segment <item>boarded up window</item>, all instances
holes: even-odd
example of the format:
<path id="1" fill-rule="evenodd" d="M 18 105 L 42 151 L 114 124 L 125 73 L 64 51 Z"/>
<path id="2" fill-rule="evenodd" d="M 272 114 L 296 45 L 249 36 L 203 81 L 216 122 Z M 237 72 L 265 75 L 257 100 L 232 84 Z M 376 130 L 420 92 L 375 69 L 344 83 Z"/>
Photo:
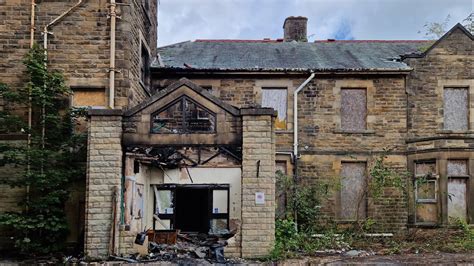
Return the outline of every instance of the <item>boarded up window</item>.
<path id="1" fill-rule="evenodd" d="M 152 116 L 152 124 L 151 133 L 210 133 L 215 132 L 216 122 L 216 115 L 186 97 L 183 97 L 168 107 Z"/>
<path id="2" fill-rule="evenodd" d="M 366 197 L 365 193 L 366 185 L 366 163 L 356 163 L 348 162 L 346 163 L 342 163 L 341 176 L 341 207 L 340 218 L 343 220 L 356 220 L 357 217 L 362 218 L 366 217 Z"/>
<path id="3" fill-rule="evenodd" d="M 106 99 L 105 90 L 103 89 L 91 89 L 87 88 L 81 89 L 77 88 L 77 89 L 73 88 L 72 102 L 72 106 L 75 107 L 105 107 L 106 105 Z"/>
<path id="4" fill-rule="evenodd" d="M 466 222 L 467 212 L 467 199 L 466 195 L 467 191 L 467 179 L 463 178 L 449 178 L 448 183 L 448 215 L 450 222 L 455 222 L 458 218 Z"/>
<path id="5" fill-rule="evenodd" d="M 415 209 L 416 213 L 416 223 L 421 223 L 430 224 L 437 223 L 438 219 L 438 202 L 437 198 L 438 188 L 438 182 L 437 180 L 438 174 L 436 161 L 424 161 L 415 163 L 415 193 L 416 205 Z"/>
<path id="6" fill-rule="evenodd" d="M 437 173 L 436 166 L 436 162 L 419 162 L 415 164 L 415 175 L 418 177 L 424 177 L 435 176 Z"/>
<path id="7" fill-rule="evenodd" d="M 448 176 L 458 176 L 467 177 L 468 175 L 468 161 L 466 160 L 448 160 L 447 168 Z"/>
<path id="8" fill-rule="evenodd" d="M 467 182 L 469 179 L 468 164 L 468 160 L 448 160 L 447 166 L 448 178 L 448 217 L 450 222 L 456 221 L 456 219 L 460 219 L 466 222 L 467 212 Z"/>
<path id="9" fill-rule="evenodd" d="M 270 107 L 274 109 L 279 113 L 275 121 L 275 129 L 280 130 L 285 130 L 287 121 L 287 88 L 262 88 L 262 107 Z"/>
<path id="10" fill-rule="evenodd" d="M 276 184 L 276 188 L 275 198 L 277 206 L 276 211 L 276 217 L 279 218 L 284 218 L 286 214 L 287 206 L 287 195 L 288 185 L 285 177 L 279 176 L 280 175 L 287 175 L 287 161 L 276 161 L 276 171 L 277 175 Z"/>
<path id="11" fill-rule="evenodd" d="M 341 89 L 341 129 L 347 131 L 360 131 L 366 129 L 367 103 L 366 89 Z"/>
<path id="12" fill-rule="evenodd" d="M 444 129 L 449 130 L 468 130 L 468 88 L 444 88 Z"/>
<path id="13" fill-rule="evenodd" d="M 417 204 L 416 207 L 416 223 L 425 223 L 432 224 L 437 222 L 438 220 L 438 208 L 436 203 L 425 203 L 421 204 Z"/>

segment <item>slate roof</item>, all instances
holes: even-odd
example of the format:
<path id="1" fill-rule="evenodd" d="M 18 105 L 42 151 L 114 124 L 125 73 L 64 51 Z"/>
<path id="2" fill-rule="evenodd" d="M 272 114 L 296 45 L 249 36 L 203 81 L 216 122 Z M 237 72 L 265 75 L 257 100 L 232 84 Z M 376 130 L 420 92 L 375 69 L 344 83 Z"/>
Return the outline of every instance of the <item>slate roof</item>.
<path id="1" fill-rule="evenodd" d="M 306 71 L 310 70 L 317 71 L 408 71 L 411 67 L 400 61 L 401 55 L 421 53 L 421 48 L 429 46 L 428 41 L 388 41 L 378 40 L 356 41 L 318 41 L 310 43 L 306 42 L 285 42 L 277 40 L 197 40 L 180 43 L 158 48 L 158 59 L 152 64 L 152 68 L 157 69 L 187 70 L 202 71 L 206 70 L 213 71 Z"/>

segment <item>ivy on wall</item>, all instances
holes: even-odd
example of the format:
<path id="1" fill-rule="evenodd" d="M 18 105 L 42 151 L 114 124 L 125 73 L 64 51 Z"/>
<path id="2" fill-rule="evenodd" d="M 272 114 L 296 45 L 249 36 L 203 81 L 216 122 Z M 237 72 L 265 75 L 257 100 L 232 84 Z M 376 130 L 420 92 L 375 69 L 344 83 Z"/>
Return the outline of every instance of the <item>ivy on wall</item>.
<path id="1" fill-rule="evenodd" d="M 72 180 L 84 178 L 85 174 L 85 135 L 74 131 L 74 127 L 78 118 L 84 115 L 84 110 L 71 110 L 67 103 L 70 92 L 61 73 L 49 70 L 46 65 L 44 50 L 36 44 L 26 55 L 24 61 L 26 68 L 27 81 L 24 87 L 17 90 L 12 90 L 5 84 L 0 84 L 0 94 L 10 107 L 21 106 L 31 106 L 32 114 L 32 124 L 25 123 L 25 118 L 18 115 L 13 111 L 0 111 L 0 133 L 15 133 L 22 132 L 30 137 L 27 145 L 16 145 L 4 144 L 0 145 L 0 167 L 12 167 L 19 172 L 19 178 L 0 177 L 0 182 L 13 187 L 25 187 L 26 195 L 24 199 L 20 204 L 22 212 L 0 213 L 0 226 L 8 228 L 14 237 L 16 247 L 19 252 L 40 254 L 60 250 L 67 236 L 68 228 L 64 207 L 68 197 L 68 187 Z"/>

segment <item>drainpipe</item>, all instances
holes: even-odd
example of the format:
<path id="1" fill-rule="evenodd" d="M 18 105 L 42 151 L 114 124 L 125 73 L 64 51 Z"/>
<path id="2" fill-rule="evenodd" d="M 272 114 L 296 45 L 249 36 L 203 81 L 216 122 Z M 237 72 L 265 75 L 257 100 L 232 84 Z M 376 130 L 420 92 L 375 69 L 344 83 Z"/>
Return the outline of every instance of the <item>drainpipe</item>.
<path id="1" fill-rule="evenodd" d="M 296 187 L 298 179 L 297 177 L 298 173 L 298 157 L 299 159 L 298 150 L 298 93 L 303 90 L 308 83 L 314 78 L 315 74 L 311 70 L 311 74 L 294 92 L 294 97 L 293 102 L 294 100 L 293 112 L 294 116 L 293 119 L 294 127 L 293 125 L 294 136 L 293 151 L 294 173 L 293 180 L 294 178 L 293 195 L 297 194 L 296 193 Z M 296 207 L 293 211 L 294 211 L 295 227 L 296 231 L 298 229 L 297 214 Z"/>
<path id="2" fill-rule="evenodd" d="M 298 93 L 314 78 L 315 74 L 311 70 L 311 74 L 294 92 L 294 101 L 293 112 L 294 116 L 293 120 L 294 126 L 294 133 L 293 152 L 294 159 L 295 163 L 298 158 L 298 107 Z"/>
<path id="3" fill-rule="evenodd" d="M 52 27 L 55 24 L 67 15 L 73 10 L 80 5 L 83 1 L 84 0 L 79 0 L 77 3 L 68 9 L 45 26 L 43 32 L 43 44 L 45 59 L 44 65 L 47 67 L 48 51 L 48 35 L 53 33 L 48 31 L 48 28 Z M 41 143 L 42 141 L 42 146 L 44 149 L 45 143 L 45 127 L 43 124 L 42 131 L 42 138 Z M 45 110 L 45 106 L 44 103 L 42 107 L 43 121 L 45 121 L 45 115 L 46 117 Z"/>
<path id="4" fill-rule="evenodd" d="M 35 24 L 35 7 L 36 5 L 35 0 L 31 0 L 31 10 L 30 27 L 30 48 L 32 48 L 34 43 Z"/>
<path id="5" fill-rule="evenodd" d="M 117 19 L 116 10 L 116 4 L 115 0 L 110 0 L 110 13 L 109 15 L 111 20 L 110 25 L 111 25 L 110 30 L 110 55 L 109 78 L 109 98 L 108 102 L 109 106 L 110 109 L 114 109 L 115 103 L 114 104 L 115 88 L 115 50 L 116 40 L 115 42 L 116 36 L 115 38 L 116 30 L 116 17 Z"/>
<path id="6" fill-rule="evenodd" d="M 28 149 L 30 148 L 31 144 L 31 139 L 32 117 L 32 103 L 31 90 L 29 90 L 28 93 L 28 124 L 27 145 Z M 30 28 L 30 49 L 33 48 L 34 43 L 35 25 L 35 7 L 36 5 L 35 0 L 31 0 L 31 7 Z M 29 203 L 30 185 L 26 185 L 26 210 L 28 213 L 29 207 L 28 205 Z M 27 171 L 29 175 L 30 172 L 30 159 L 28 154 Z"/>
<path id="7" fill-rule="evenodd" d="M 52 32 L 48 32 L 48 28 L 52 27 L 55 24 L 67 15 L 73 10 L 82 4 L 83 0 L 78 0 L 78 2 L 73 6 L 57 17 L 44 27 L 43 34 L 43 46 L 46 59 L 47 59 L 47 52 L 48 38 L 48 34 L 52 34 Z"/>

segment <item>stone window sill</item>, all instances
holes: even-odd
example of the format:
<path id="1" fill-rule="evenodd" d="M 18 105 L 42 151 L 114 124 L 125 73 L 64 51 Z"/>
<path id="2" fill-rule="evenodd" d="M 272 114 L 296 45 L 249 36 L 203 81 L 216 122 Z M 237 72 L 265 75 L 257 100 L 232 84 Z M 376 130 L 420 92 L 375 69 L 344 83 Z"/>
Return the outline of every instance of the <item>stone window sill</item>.
<path id="1" fill-rule="evenodd" d="M 291 130 L 275 130 L 275 133 L 278 134 L 286 134 L 295 133 Z"/>
<path id="2" fill-rule="evenodd" d="M 351 130 L 337 129 L 333 131 L 333 133 L 340 134 L 353 134 L 370 135 L 374 135 L 375 133 L 375 131 L 373 130 Z"/>
<path id="3" fill-rule="evenodd" d="M 474 134 L 474 130 L 437 130 L 436 133 L 441 134 Z"/>

